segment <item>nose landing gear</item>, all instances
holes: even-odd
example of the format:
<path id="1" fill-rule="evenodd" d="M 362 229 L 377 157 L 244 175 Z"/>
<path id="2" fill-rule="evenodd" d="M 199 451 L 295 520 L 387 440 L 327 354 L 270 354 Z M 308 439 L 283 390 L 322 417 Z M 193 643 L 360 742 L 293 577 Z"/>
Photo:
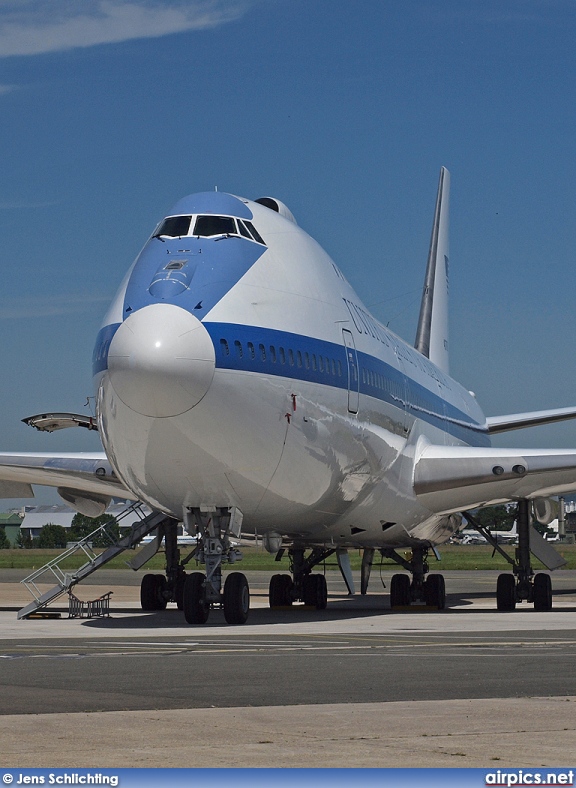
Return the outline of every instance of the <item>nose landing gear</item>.
<path id="1" fill-rule="evenodd" d="M 198 536 L 198 545 L 192 556 L 198 561 L 206 565 L 206 573 L 194 572 L 187 577 L 183 587 L 183 608 L 186 621 L 190 624 L 205 624 L 208 619 L 211 608 L 222 607 L 226 622 L 233 625 L 244 624 L 248 618 L 250 598 L 248 582 L 244 574 L 234 571 L 227 577 L 222 591 L 222 562 L 234 563 L 242 559 L 242 553 L 231 544 L 230 535 L 240 537 L 242 515 L 236 508 L 212 507 L 209 512 L 196 508 L 189 510 L 194 519 Z"/>
<path id="2" fill-rule="evenodd" d="M 230 624 L 243 624 L 247 621 L 249 610 L 249 587 L 244 573 L 234 572 L 229 574 L 222 590 L 222 562 L 233 563 L 242 559 L 242 553 L 231 544 L 230 536 L 239 537 L 243 515 L 237 509 L 211 507 L 210 512 L 194 508 L 186 513 L 189 532 L 195 526 L 197 534 L 197 547 L 181 562 L 177 539 L 177 521 L 173 520 L 159 527 L 156 534 L 155 543 L 141 562 L 149 559 L 159 547 L 164 538 L 166 557 L 166 576 L 158 574 L 146 574 L 141 581 L 141 608 L 147 611 L 165 610 L 168 602 L 176 602 L 179 610 L 183 610 L 185 619 L 190 624 L 206 624 L 211 608 L 223 608 L 225 620 Z M 184 567 L 193 558 L 206 565 L 206 572 L 193 572 L 187 575 Z"/>

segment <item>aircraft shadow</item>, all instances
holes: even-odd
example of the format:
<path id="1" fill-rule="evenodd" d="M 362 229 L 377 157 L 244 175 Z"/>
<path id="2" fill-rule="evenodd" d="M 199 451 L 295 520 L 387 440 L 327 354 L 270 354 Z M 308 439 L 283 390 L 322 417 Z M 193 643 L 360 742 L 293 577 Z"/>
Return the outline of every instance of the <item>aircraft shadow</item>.
<path id="1" fill-rule="evenodd" d="M 452 594 L 447 596 L 446 608 L 441 611 L 420 606 L 398 610 L 390 610 L 387 596 L 356 596 L 341 600 L 329 601 L 327 609 L 318 611 L 296 604 L 292 608 L 274 609 L 260 607 L 251 609 L 247 624 L 253 626 L 268 626 L 274 624 L 284 624 L 338 621 L 369 618 L 378 615 L 420 614 L 433 615 L 473 615 L 496 612 L 493 605 L 481 605 L 473 601 L 483 599 L 490 600 L 494 598 L 484 592 L 475 592 L 464 595 Z M 225 622 L 223 611 L 219 610 L 211 611 L 210 618 L 206 624 L 198 627 L 186 623 L 183 612 L 174 607 L 163 611 L 154 612 L 132 611 L 133 615 L 122 614 L 122 618 L 114 618 L 114 614 L 123 612 L 112 610 L 110 617 L 89 619 L 82 622 L 85 627 L 110 630 L 119 629 L 143 630 L 168 629 L 190 632 L 196 629 L 229 629 L 230 625 Z M 552 608 L 555 613 L 576 613 L 576 605 L 568 607 Z M 518 612 L 535 612 L 532 605 L 522 605 L 517 608 Z M 572 591 L 563 591 L 558 594 L 576 593 Z"/>

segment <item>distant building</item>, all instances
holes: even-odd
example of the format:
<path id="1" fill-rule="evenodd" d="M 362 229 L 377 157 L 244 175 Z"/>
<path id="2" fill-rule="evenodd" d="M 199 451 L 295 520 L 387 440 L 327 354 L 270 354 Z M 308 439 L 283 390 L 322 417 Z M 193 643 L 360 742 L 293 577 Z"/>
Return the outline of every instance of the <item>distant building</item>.
<path id="1" fill-rule="evenodd" d="M 16 536 L 20 530 L 24 536 L 29 535 L 32 539 L 38 537 L 43 527 L 48 524 L 60 525 L 67 530 L 71 529 L 73 519 L 78 512 L 65 505 L 42 505 L 38 506 L 26 506 L 22 512 L 23 518 L 20 526 L 20 517 Z M 110 518 L 117 517 L 123 513 L 129 504 L 125 503 L 113 503 L 107 508 L 106 513 Z M 124 519 L 120 523 L 121 527 L 129 527 L 140 518 L 135 515 Z M 149 514 L 151 510 L 146 507 L 142 507 L 143 515 Z"/>
<path id="2" fill-rule="evenodd" d="M 42 505 L 35 507 L 27 507 L 24 516 L 20 529 L 24 536 L 29 536 L 34 539 L 39 536 L 44 525 L 51 524 L 60 525 L 66 529 L 70 529 L 74 517 L 76 512 L 68 506 L 62 505 Z"/>

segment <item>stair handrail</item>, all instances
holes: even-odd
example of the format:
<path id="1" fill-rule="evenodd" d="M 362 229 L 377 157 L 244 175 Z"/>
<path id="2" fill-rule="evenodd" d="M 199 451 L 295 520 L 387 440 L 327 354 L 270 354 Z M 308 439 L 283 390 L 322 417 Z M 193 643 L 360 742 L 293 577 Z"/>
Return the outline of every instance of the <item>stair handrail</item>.
<path id="1" fill-rule="evenodd" d="M 136 502 L 124 510 L 118 515 L 111 518 L 81 539 L 75 544 L 20 581 L 29 591 L 37 602 L 42 595 L 36 584 L 41 576 L 49 572 L 56 578 L 57 585 L 60 585 L 63 592 L 69 587 L 75 576 L 84 566 L 95 562 L 98 556 L 89 545 L 94 538 L 104 532 L 113 545 L 119 543 L 111 534 L 106 531 L 107 526 L 119 522 L 131 514 L 136 514 L 142 521 L 146 516 L 143 511 L 141 502 Z M 88 560 L 85 564 L 72 572 L 64 572 L 58 565 L 71 556 L 80 551 L 84 553 Z"/>

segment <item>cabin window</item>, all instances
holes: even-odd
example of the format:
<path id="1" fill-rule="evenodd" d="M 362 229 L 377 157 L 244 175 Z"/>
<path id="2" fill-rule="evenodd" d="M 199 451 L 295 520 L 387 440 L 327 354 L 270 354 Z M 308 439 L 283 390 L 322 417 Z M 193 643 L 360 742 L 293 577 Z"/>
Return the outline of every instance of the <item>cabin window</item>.
<path id="1" fill-rule="evenodd" d="M 297 365 L 300 369 L 303 366 L 303 362 L 302 355 L 301 351 L 298 350 L 296 354 L 296 359 Z"/>
<path id="2" fill-rule="evenodd" d="M 249 355 L 251 359 L 255 359 L 255 350 L 254 345 L 252 342 L 248 342 L 247 345 Z"/>
<path id="3" fill-rule="evenodd" d="M 338 376 L 341 377 L 342 375 L 342 365 L 340 360 L 338 360 L 337 364 L 338 372 Z"/>
<path id="4" fill-rule="evenodd" d="M 236 350 L 237 356 L 242 359 L 243 355 L 242 345 L 240 341 L 236 340 L 234 343 Z"/>
<path id="5" fill-rule="evenodd" d="M 305 352 L 304 356 L 305 368 L 308 369 L 310 368 L 310 358 L 308 352 Z"/>
<path id="6" fill-rule="evenodd" d="M 217 235 L 233 235 L 237 234 L 236 226 L 234 218 L 221 216 L 198 216 L 196 220 L 193 232 L 193 236 L 209 237 Z"/>
<path id="7" fill-rule="evenodd" d="M 270 349 L 270 358 L 272 362 L 272 363 L 276 363 L 276 351 L 274 346 L 270 346 L 269 351 Z"/>
<path id="8" fill-rule="evenodd" d="M 224 355 L 228 356 L 230 352 L 228 343 L 226 339 L 221 339 L 220 341 L 221 349 Z"/>
<path id="9" fill-rule="evenodd" d="M 293 366 L 294 366 L 294 354 L 292 349 L 289 349 L 288 352 L 288 360 L 290 365 Z"/>
<path id="10" fill-rule="evenodd" d="M 264 362 L 266 361 L 266 350 L 264 345 L 260 343 L 259 347 L 261 360 Z"/>
<path id="11" fill-rule="evenodd" d="M 311 365 L 313 370 L 316 371 L 317 367 L 316 355 L 312 353 L 311 358 Z"/>

